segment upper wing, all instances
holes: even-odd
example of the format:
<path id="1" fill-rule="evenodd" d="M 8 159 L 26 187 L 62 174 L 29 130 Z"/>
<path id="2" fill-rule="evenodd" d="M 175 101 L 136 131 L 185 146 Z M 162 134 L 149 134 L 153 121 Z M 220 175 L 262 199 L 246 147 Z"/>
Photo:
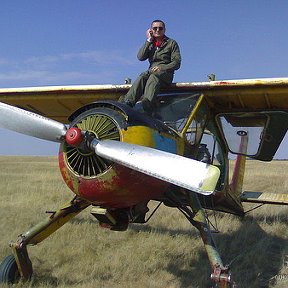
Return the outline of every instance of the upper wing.
<path id="1" fill-rule="evenodd" d="M 219 113 L 233 109 L 281 110 L 288 109 L 288 78 L 268 78 L 266 79 L 232 80 L 224 81 L 176 83 L 166 88 L 163 92 L 169 92 L 173 93 L 182 92 L 198 92 L 204 94 L 210 106 Z M 0 101 L 15 106 L 26 109 L 61 122 L 66 122 L 69 115 L 82 106 L 97 100 L 105 100 L 109 99 L 118 100 L 121 95 L 125 95 L 131 85 L 82 85 L 80 86 L 56 86 L 23 88 L 16 88 L 0 89 Z"/>
<path id="2" fill-rule="evenodd" d="M 204 94 L 210 105 L 219 112 L 230 111 L 230 109 L 251 110 L 257 109 L 258 110 L 281 110 L 288 109 L 288 78 L 266 78 L 262 79 L 233 80 L 193 83 L 176 83 L 178 89 L 185 90 L 198 91 Z"/>
<path id="3" fill-rule="evenodd" d="M 80 86 L 58 86 L 42 87 L 20 88 L 16 88 L 0 89 L 0 102 L 2 102 L 28 110 L 55 120 L 59 121 L 63 123 L 67 123 L 69 117 L 74 111 L 83 106 L 94 101 L 108 99 L 118 100 L 119 97 L 128 91 L 129 85 L 84 85 Z"/>

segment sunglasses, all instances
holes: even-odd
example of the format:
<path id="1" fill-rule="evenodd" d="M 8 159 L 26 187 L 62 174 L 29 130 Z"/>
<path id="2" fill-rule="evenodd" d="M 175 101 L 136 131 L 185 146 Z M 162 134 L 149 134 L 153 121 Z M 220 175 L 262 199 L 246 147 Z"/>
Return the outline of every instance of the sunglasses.
<path id="1" fill-rule="evenodd" d="M 159 26 L 161 27 L 152 27 L 153 31 L 157 31 L 157 30 L 161 31 L 165 28 L 163 27 Z"/>

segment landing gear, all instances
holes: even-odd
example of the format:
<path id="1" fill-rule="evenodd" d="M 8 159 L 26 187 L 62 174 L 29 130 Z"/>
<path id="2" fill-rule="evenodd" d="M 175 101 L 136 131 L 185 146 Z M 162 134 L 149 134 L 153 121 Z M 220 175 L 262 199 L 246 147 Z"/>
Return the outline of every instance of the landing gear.
<path id="1" fill-rule="evenodd" d="M 33 273 L 32 264 L 28 256 L 27 245 L 36 245 L 41 242 L 61 227 L 67 222 L 91 204 L 81 199 L 76 196 L 72 200 L 57 211 L 52 212 L 49 217 L 33 227 L 25 233 L 21 234 L 15 242 L 9 243 L 14 255 L 10 255 L 5 258 L 0 265 L 0 283 L 13 284 L 20 280 L 23 281 L 29 281 L 31 278 Z"/>
<path id="2" fill-rule="evenodd" d="M 0 283 L 4 283 L 13 284 L 19 281 L 20 279 L 20 274 L 17 265 L 15 257 L 13 255 L 9 255 L 4 259 L 0 265 Z"/>
<path id="3" fill-rule="evenodd" d="M 197 193 L 187 192 L 185 194 L 185 190 L 182 190 L 182 195 L 186 195 L 186 201 L 189 203 L 183 203 L 183 200 L 179 198 L 180 193 L 179 192 L 176 194 L 171 191 L 166 195 L 169 200 L 179 209 L 193 226 L 197 228 L 203 241 L 204 245 L 212 270 L 211 279 L 216 287 L 223 288 L 228 288 L 235 287 L 231 280 L 231 275 L 228 267 L 224 266 L 222 262 L 221 258 L 218 252 L 214 241 L 208 224 L 205 215 L 204 211 L 201 205 Z"/>
<path id="4" fill-rule="evenodd" d="M 199 231 L 204 244 L 205 250 L 206 250 L 209 261 L 212 268 L 211 279 L 214 283 L 216 283 L 219 288 L 227 288 L 233 287 L 231 281 L 231 275 L 228 267 L 224 266 L 222 262 L 221 258 L 216 248 L 216 245 L 213 238 L 202 207 L 197 194 L 188 192 L 188 197 L 190 204 L 191 209 L 192 207 L 193 214 L 192 218 L 188 218 L 192 225 L 196 227 Z"/>

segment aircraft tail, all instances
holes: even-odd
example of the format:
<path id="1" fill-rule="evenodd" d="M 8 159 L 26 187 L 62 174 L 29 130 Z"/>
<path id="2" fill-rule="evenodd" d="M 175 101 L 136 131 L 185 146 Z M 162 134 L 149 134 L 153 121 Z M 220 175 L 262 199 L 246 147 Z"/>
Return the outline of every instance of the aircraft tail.
<path id="1" fill-rule="evenodd" d="M 244 132 L 241 136 L 241 142 L 239 148 L 239 153 L 236 158 L 234 170 L 230 186 L 229 192 L 229 196 L 240 205 L 242 206 L 241 202 L 255 203 L 262 204 L 269 204 L 288 205 L 288 194 L 258 192 L 242 191 L 243 184 L 244 180 L 244 176 L 246 160 L 246 155 L 242 155 L 247 153 L 248 138 L 248 134 Z"/>
<path id="2" fill-rule="evenodd" d="M 230 185 L 230 189 L 229 193 L 239 204 L 243 185 L 245 168 L 246 160 L 246 156 L 242 154 L 246 154 L 247 150 L 248 140 L 248 135 L 247 133 L 243 131 L 243 135 L 241 135 L 241 140 L 239 148 L 239 153 L 235 161 L 235 165 L 232 178 Z"/>

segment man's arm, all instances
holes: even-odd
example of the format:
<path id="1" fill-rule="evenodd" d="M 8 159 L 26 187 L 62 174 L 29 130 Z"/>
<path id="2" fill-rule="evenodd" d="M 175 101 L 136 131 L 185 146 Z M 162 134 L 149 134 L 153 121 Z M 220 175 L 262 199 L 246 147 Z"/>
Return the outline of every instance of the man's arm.
<path id="1" fill-rule="evenodd" d="M 180 68 L 181 64 L 181 56 L 180 49 L 176 41 L 172 40 L 174 41 L 171 44 L 171 62 L 167 64 L 162 64 L 161 66 L 161 70 L 177 70 Z"/>
<path id="2" fill-rule="evenodd" d="M 140 49 L 137 55 L 138 60 L 143 61 L 148 59 L 149 57 L 149 52 L 152 48 L 153 38 L 153 31 L 149 28 L 146 32 L 146 37 L 147 39 L 144 44 Z"/>
<path id="3" fill-rule="evenodd" d="M 151 49 L 151 45 L 153 45 L 152 42 L 150 42 L 147 40 L 144 44 L 139 50 L 137 56 L 138 60 L 143 61 L 147 60 L 149 57 L 149 53 Z"/>

